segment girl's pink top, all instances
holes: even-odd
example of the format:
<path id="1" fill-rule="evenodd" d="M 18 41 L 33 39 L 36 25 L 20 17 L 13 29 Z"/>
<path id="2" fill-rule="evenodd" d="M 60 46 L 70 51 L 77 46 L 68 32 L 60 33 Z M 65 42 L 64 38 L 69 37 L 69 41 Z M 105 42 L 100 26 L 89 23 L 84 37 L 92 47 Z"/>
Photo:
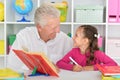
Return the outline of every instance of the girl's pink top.
<path id="1" fill-rule="evenodd" d="M 72 63 L 72 61 L 68 58 L 71 57 L 78 63 L 78 64 L 82 66 L 82 67 L 87 66 L 86 61 L 90 54 L 89 52 L 84 54 L 81 54 L 81 52 L 79 48 L 74 48 L 69 52 L 60 60 L 55 64 L 60 68 L 70 70 L 72 70 L 74 65 L 76 64 Z M 96 64 L 104 65 L 111 66 L 115 66 L 118 64 L 116 62 L 109 57 L 103 52 L 99 50 L 97 50 L 97 52 L 96 50 L 94 54 L 95 58 L 91 63 L 94 67 L 94 70 L 98 70 L 96 66 Z"/>

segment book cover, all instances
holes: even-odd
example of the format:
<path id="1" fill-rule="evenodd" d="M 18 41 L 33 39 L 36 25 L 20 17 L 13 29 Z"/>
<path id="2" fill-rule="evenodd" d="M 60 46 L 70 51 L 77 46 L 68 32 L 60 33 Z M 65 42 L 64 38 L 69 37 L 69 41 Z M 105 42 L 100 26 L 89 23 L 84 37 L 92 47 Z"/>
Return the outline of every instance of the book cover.
<path id="1" fill-rule="evenodd" d="M 58 78 L 58 74 L 54 65 L 53 64 L 47 57 L 44 53 L 29 52 L 28 52 L 21 50 L 17 50 L 13 49 L 13 50 L 15 53 L 22 61 L 30 70 L 33 70 L 36 66 L 37 68 L 37 72 L 44 73 L 42 74 L 47 74 L 51 76 L 57 76 Z"/>
<path id="2" fill-rule="evenodd" d="M 106 76 L 115 75 L 120 75 L 120 66 L 103 66 L 98 64 L 96 65 L 99 70 L 100 70 L 102 74 Z"/>

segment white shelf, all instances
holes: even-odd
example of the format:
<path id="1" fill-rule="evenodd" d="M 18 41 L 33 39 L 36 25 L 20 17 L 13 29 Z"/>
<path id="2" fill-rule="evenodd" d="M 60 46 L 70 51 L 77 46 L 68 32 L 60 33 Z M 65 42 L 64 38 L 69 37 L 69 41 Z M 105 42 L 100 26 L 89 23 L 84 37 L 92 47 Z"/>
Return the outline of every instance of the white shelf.
<path id="1" fill-rule="evenodd" d="M 119 27 L 120 23 L 108 23 L 108 25 L 114 25 L 112 26 L 117 25 L 118 25 Z"/>
<path id="2" fill-rule="evenodd" d="M 79 23 L 76 22 L 72 24 L 79 24 L 77 25 L 82 24 L 94 25 L 106 25 L 106 23 Z"/>
<path id="3" fill-rule="evenodd" d="M 34 22 L 5 22 L 8 24 L 34 24 Z"/>
<path id="4" fill-rule="evenodd" d="M 6 56 L 4 55 L 0 55 L 0 59 L 2 56 L 2 58 Z"/>
<path id="5" fill-rule="evenodd" d="M 75 31 L 78 26 L 88 24 L 86 25 L 91 25 L 95 26 L 98 30 L 98 33 L 103 36 L 104 40 L 103 42 L 104 44 L 103 46 L 105 53 L 109 55 L 108 51 L 107 46 L 108 48 L 107 40 L 108 42 L 109 37 L 115 38 L 117 38 L 115 37 L 120 38 L 120 23 L 108 23 L 108 1 L 110 0 L 93 0 L 95 1 L 91 0 L 67 0 L 68 2 L 68 9 L 67 18 L 66 22 L 61 22 L 60 25 L 60 29 L 67 34 L 70 33 L 72 33 L 72 37 L 74 35 Z M 0 67 L 5 67 L 6 65 L 6 58 L 8 50 L 8 36 L 12 34 L 16 34 L 22 29 L 26 27 L 33 26 L 34 26 L 34 21 L 33 16 L 34 18 L 35 9 L 43 2 L 62 2 L 62 0 L 32 0 L 33 2 L 33 8 L 31 12 L 30 12 L 28 16 L 24 16 L 28 19 L 32 21 L 30 22 L 17 22 L 18 19 L 19 21 L 22 17 L 22 15 L 20 15 L 16 12 L 15 11 L 13 7 L 12 0 L 0 0 L 0 1 L 4 3 L 5 7 L 5 15 L 4 19 L 5 18 L 4 22 L 0 22 L 0 40 L 5 40 L 5 52 L 4 54 L 6 55 L 0 55 Z M 75 22 L 75 7 L 79 6 L 77 5 L 97 5 L 104 6 L 105 8 L 103 19 L 104 20 L 103 23 L 81 23 Z M 120 58 L 119 57 L 115 58 L 117 57 L 111 57 L 116 60 L 117 58 L 117 62 L 120 62 Z"/>
<path id="6" fill-rule="evenodd" d="M 4 22 L 0 22 L 0 24 L 4 24 Z"/>
<path id="7" fill-rule="evenodd" d="M 66 25 L 69 24 L 73 24 L 70 22 L 62 22 L 60 24 Z"/>

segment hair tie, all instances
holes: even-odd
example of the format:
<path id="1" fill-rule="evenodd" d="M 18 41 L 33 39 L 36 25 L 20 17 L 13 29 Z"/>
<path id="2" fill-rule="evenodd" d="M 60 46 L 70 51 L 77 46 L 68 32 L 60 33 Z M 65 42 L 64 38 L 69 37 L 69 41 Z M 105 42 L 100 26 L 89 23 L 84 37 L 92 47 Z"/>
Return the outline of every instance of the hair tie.
<path id="1" fill-rule="evenodd" d="M 94 34 L 94 37 L 99 38 L 100 36 L 100 34 Z"/>

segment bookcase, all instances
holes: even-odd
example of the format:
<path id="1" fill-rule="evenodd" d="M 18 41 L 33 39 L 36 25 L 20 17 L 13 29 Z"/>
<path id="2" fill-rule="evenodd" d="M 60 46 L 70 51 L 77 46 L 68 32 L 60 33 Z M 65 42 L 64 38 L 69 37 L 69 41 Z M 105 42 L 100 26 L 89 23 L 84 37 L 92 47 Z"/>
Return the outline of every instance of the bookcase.
<path id="1" fill-rule="evenodd" d="M 120 56 L 115 56 L 119 54 L 120 50 L 120 26 L 119 28 L 120 24 L 119 22 L 110 22 L 108 21 L 109 17 L 108 12 L 109 7 L 108 5 L 108 1 L 111 1 L 109 0 L 76 0 L 66 0 L 68 3 L 68 8 L 66 20 L 65 22 L 61 22 L 60 25 L 60 29 L 67 34 L 69 33 L 73 36 L 77 27 L 81 25 L 86 24 L 95 26 L 98 30 L 99 34 L 101 35 L 103 39 L 103 43 L 102 50 L 108 55 L 118 62 L 120 65 Z M 20 30 L 26 27 L 34 26 L 34 22 L 33 20 L 35 9 L 40 6 L 41 3 L 46 2 L 55 2 L 55 3 L 59 2 L 59 3 L 63 1 L 64 0 L 32 0 L 33 4 L 33 6 L 32 10 L 28 15 L 24 15 L 25 18 L 31 21 L 29 22 L 17 22 L 17 20 L 19 20 L 24 16 L 19 14 L 14 10 L 13 5 L 13 0 L 0 0 L 4 5 L 4 21 L 2 22 L 0 22 L 0 40 L 3 41 L 4 41 L 4 53 L 0 54 L 0 68 L 2 67 L 6 67 L 7 63 L 7 55 L 9 50 L 8 39 L 9 35 L 17 34 Z M 80 6 L 87 6 L 85 5 L 90 6 L 102 6 L 103 8 L 103 15 L 98 16 L 103 18 L 102 22 L 76 22 L 76 17 L 80 17 L 78 16 L 76 16 L 76 8 Z M 112 47 L 111 42 L 110 40 L 114 40 L 116 42 L 117 40 L 117 43 L 114 43 L 112 44 L 115 45 L 117 44 L 117 49 L 115 48 L 116 49 L 114 53 L 111 53 Z M 86 17 L 90 18 L 88 19 L 91 20 L 90 15 Z M 95 12 L 97 10 L 93 9 L 91 10 Z M 91 11 L 88 11 L 88 15 L 89 14 Z M 83 13 L 86 9 L 83 8 L 84 9 Z M 92 15 L 94 16 L 96 15 Z M 110 45 L 111 47 L 109 47 Z M 119 51 L 116 51 L 117 50 Z"/>

